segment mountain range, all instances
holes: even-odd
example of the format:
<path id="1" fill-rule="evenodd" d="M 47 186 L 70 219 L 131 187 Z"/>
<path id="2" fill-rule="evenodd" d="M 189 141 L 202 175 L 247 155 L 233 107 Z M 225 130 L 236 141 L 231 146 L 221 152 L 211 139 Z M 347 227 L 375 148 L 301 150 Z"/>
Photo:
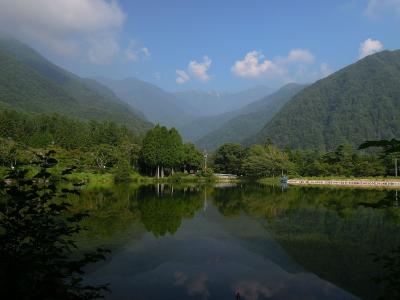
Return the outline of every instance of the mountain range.
<path id="1" fill-rule="evenodd" d="M 243 106 L 264 96 L 270 93 L 270 89 L 263 86 L 259 86 L 236 93 L 230 93 L 208 92 L 199 91 L 167 92 L 155 85 L 132 77 L 124 79 L 118 80 L 101 77 L 96 77 L 95 79 L 112 90 L 121 99 L 133 107 L 143 112 L 146 117 L 153 123 L 160 123 L 170 127 L 175 126 L 181 131 L 185 131 L 189 140 L 193 140 L 193 135 L 190 130 L 185 130 L 193 121 L 205 116 L 217 115 L 220 113 L 224 113 Z"/>
<path id="2" fill-rule="evenodd" d="M 204 117 L 218 115 L 238 109 L 250 103 L 268 95 L 273 91 L 269 88 L 263 85 L 259 85 L 236 93 L 230 93 L 224 92 L 224 93 L 213 91 L 207 92 L 196 90 L 192 90 L 174 93 L 175 97 L 175 103 L 182 108 L 188 113 L 196 117 Z"/>
<path id="3" fill-rule="evenodd" d="M 306 86 L 293 83 L 291 83 L 284 86 L 274 93 L 251 103 L 238 110 L 225 114 L 221 117 L 227 120 L 195 142 L 197 146 L 204 149 L 215 149 L 225 143 L 243 143 L 245 140 L 258 133 L 269 120 L 297 93 Z"/>
<path id="4" fill-rule="evenodd" d="M 84 120 L 111 120 L 142 133 L 152 127 L 154 123 L 177 127 L 186 141 L 194 141 L 198 147 L 212 150 L 224 143 L 233 142 L 248 145 L 270 141 L 281 147 L 289 146 L 293 148 L 331 150 L 341 144 L 357 146 L 365 140 L 397 138 L 400 132 L 400 50 L 380 52 L 366 57 L 310 85 L 289 84 L 273 93 L 266 86 L 259 86 L 236 93 L 201 92 L 197 91 L 175 92 L 167 92 L 153 84 L 132 77 L 121 80 L 102 78 L 82 78 L 54 64 L 27 45 L 8 37 L 0 36 L 0 108 L 11 108 L 28 112 L 54 112 Z"/>

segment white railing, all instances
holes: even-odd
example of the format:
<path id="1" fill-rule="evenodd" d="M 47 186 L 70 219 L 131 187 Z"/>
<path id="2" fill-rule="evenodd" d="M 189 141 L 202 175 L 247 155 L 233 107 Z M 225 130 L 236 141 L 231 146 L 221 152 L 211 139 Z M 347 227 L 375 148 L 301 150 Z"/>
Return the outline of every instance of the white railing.
<path id="1" fill-rule="evenodd" d="M 381 181 L 377 180 L 321 180 L 293 179 L 289 179 L 287 184 L 300 185 L 338 185 L 361 186 L 400 186 L 400 181 L 396 181 L 384 180 Z"/>

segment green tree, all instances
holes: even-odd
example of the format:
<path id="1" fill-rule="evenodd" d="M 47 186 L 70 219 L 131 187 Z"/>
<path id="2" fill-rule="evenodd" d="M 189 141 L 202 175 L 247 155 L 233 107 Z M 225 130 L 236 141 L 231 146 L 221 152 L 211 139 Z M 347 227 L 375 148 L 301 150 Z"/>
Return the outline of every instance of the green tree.
<path id="1" fill-rule="evenodd" d="M 8 167 L 13 168 L 17 165 L 18 155 L 18 150 L 17 143 L 10 139 L 4 139 L 0 138 L 0 164 Z"/>
<path id="2" fill-rule="evenodd" d="M 42 155 L 38 155 L 37 162 L 40 168 L 37 174 L 32 178 L 27 177 L 28 170 L 19 168 L 10 171 L 8 177 L 11 183 L 2 187 L 0 192 L 4 192 L 5 202 L 0 203 L 0 291 L 9 299 L 42 299 L 46 300 L 57 299 L 65 300 L 76 299 L 92 299 L 101 297 L 107 286 L 91 286 L 82 283 L 83 269 L 87 264 L 104 258 L 105 250 L 99 249 L 95 252 L 85 253 L 83 259 L 74 259 L 72 255 L 77 247 L 73 237 L 83 229 L 80 224 L 81 220 L 88 215 L 84 213 L 74 213 L 69 209 L 70 204 L 61 200 L 71 193 L 76 194 L 78 190 L 64 188 L 60 191 L 49 170 L 58 163 L 52 156 L 54 153 L 50 151 Z M 73 169 L 63 170 L 63 175 L 69 174 Z"/>
<path id="3" fill-rule="evenodd" d="M 91 153 L 93 157 L 93 163 L 97 169 L 101 171 L 105 171 L 108 168 L 110 168 L 117 164 L 118 160 L 116 150 L 116 148 L 106 144 L 101 144 L 96 147 Z"/>
<path id="4" fill-rule="evenodd" d="M 142 168 L 146 170 L 155 170 L 154 174 L 158 177 L 164 177 L 164 168 L 172 169 L 181 167 L 184 155 L 184 150 L 181 137 L 176 129 L 172 127 L 169 131 L 165 126 L 156 125 L 152 130 L 148 131 L 143 140 L 143 145 L 140 154 L 140 160 L 142 164 Z"/>
<path id="5" fill-rule="evenodd" d="M 167 167 L 171 168 L 173 174 L 174 167 L 175 168 L 179 168 L 182 164 L 183 163 L 184 151 L 182 140 L 182 139 L 179 133 L 175 128 L 171 128 L 168 132 L 167 137 L 164 138 L 165 144 L 166 142 L 165 149 L 165 156 L 163 160 L 163 165 Z"/>
<path id="6" fill-rule="evenodd" d="M 160 133 L 160 126 L 157 124 L 154 128 L 148 131 L 143 139 L 142 146 L 139 157 L 142 169 L 149 170 L 153 171 L 155 167 L 158 169 L 153 173 L 157 176 L 159 176 L 158 162 L 159 150 L 159 146 L 158 144 L 160 136 L 159 131 Z"/>
<path id="7" fill-rule="evenodd" d="M 283 152 L 278 148 L 269 144 L 265 146 L 256 145 L 252 146 L 249 150 L 248 156 L 243 160 L 243 166 L 242 164 L 243 171 L 245 176 L 256 178 L 276 176 L 279 175 L 283 171 L 288 172 L 292 172 L 294 169 L 294 164 L 290 162 L 287 154 Z"/>
<path id="8" fill-rule="evenodd" d="M 242 161 L 246 154 L 245 148 L 244 150 L 241 145 L 232 143 L 227 143 L 229 144 L 225 144 L 218 148 L 214 155 L 214 165 L 215 171 L 225 173 L 229 173 L 239 175 L 242 173 L 241 166 Z"/>
<path id="9" fill-rule="evenodd" d="M 188 172 L 192 171 L 196 171 L 202 167 L 203 161 L 203 154 L 197 149 L 193 143 L 187 143 L 183 145 L 183 169 L 187 171 Z"/>

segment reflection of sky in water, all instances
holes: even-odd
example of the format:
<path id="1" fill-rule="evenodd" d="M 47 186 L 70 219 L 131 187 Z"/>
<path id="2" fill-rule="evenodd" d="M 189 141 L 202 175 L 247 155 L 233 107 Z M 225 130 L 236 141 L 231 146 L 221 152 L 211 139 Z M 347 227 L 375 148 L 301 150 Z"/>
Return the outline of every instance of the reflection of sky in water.
<path id="1" fill-rule="evenodd" d="M 258 220 L 243 216 L 232 218 L 226 218 L 219 214 L 213 205 L 209 205 L 206 213 L 198 213 L 195 218 L 184 221 L 178 231 L 173 235 L 156 238 L 150 233 L 145 234 L 141 239 L 125 246 L 123 250 L 115 254 L 108 263 L 100 267 L 88 277 L 89 282 L 110 283 L 112 292 L 106 299 L 141 299 L 145 300 L 158 299 L 235 299 L 235 293 L 239 292 L 245 300 L 266 299 L 356 299 L 355 297 L 326 281 L 301 269 L 268 234 Z"/>

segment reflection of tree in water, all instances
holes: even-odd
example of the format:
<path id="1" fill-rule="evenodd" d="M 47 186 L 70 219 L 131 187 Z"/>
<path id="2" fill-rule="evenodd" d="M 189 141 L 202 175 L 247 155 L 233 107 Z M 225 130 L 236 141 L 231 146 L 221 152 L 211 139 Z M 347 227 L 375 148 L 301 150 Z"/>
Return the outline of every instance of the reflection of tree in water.
<path id="1" fill-rule="evenodd" d="M 390 274 L 390 270 L 382 270 L 381 265 L 374 262 L 370 253 L 386 253 L 400 245 L 399 226 L 399 209 L 393 206 L 395 192 L 375 190 L 365 190 L 322 188 L 306 188 L 292 187 L 283 192 L 277 187 L 263 187 L 255 185 L 236 190 L 215 192 L 214 201 L 220 212 L 226 215 L 237 215 L 242 212 L 254 216 L 266 216 L 270 222 L 265 223 L 266 228 L 287 252 L 295 260 L 307 270 L 365 299 L 375 299 L 384 289 L 382 285 L 374 285 L 370 278 L 375 275 Z M 396 258 L 400 264 L 400 259 Z M 383 278 L 387 281 L 388 277 Z"/>
<path id="2" fill-rule="evenodd" d="M 396 247 L 388 249 L 385 248 L 384 251 L 375 251 L 371 253 L 375 263 L 381 267 L 382 267 L 382 272 L 377 274 L 373 274 L 372 279 L 373 277 L 374 282 L 383 287 L 379 295 L 379 299 L 400 299 L 400 244 L 398 243 Z M 361 203 L 361 205 L 377 209 L 384 209 L 387 216 L 393 219 L 399 220 L 400 211 L 399 206 L 399 192 L 397 191 L 389 191 L 386 197 L 375 203 Z"/>
<path id="3" fill-rule="evenodd" d="M 172 234 L 176 232 L 180 226 L 183 218 L 190 218 L 194 217 L 196 211 L 200 210 L 203 205 L 202 193 L 197 189 L 177 189 L 170 186 L 156 186 L 157 192 L 154 192 L 154 187 L 145 186 L 139 190 L 138 203 L 138 207 L 141 217 L 141 221 L 147 230 L 151 232 L 156 236 L 163 236 L 168 233 Z"/>
<path id="4" fill-rule="evenodd" d="M 83 225 L 89 229 L 78 236 L 78 241 L 81 247 L 90 248 L 98 246 L 117 247 L 129 241 L 136 237 L 140 237 L 144 233 L 144 229 L 141 230 L 140 226 L 137 226 L 140 219 L 140 215 L 137 206 L 137 196 L 138 186 L 125 186 L 104 187 L 100 186 L 83 189 L 79 198 L 72 201 L 74 210 L 79 211 L 89 210 L 91 212 L 90 216 L 83 221 Z"/>

